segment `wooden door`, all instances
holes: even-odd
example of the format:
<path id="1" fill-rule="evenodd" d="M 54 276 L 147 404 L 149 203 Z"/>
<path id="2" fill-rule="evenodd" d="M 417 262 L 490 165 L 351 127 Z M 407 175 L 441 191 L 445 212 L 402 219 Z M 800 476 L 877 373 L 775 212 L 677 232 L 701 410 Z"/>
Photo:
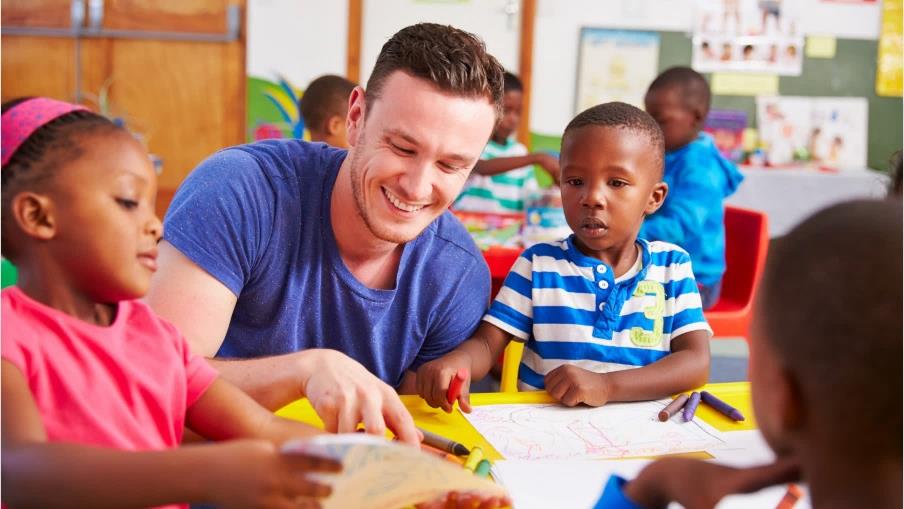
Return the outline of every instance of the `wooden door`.
<path id="1" fill-rule="evenodd" d="M 2 97 L 3 101 L 20 96 L 41 95 L 86 104 L 111 116 L 123 118 L 129 127 L 144 140 L 149 151 L 162 159 L 162 172 L 159 177 L 158 214 L 163 215 L 175 190 L 187 174 L 204 158 L 223 147 L 243 143 L 245 128 L 245 41 L 243 28 L 235 41 L 218 42 L 170 40 L 173 32 L 212 35 L 226 32 L 229 5 L 238 6 L 244 28 L 245 0 L 93 0 L 80 3 L 102 6 L 102 20 L 97 27 L 101 31 L 86 37 L 10 35 L 7 27 L 71 29 L 72 0 L 2 0 Z M 86 6 L 84 27 L 91 27 L 90 9 Z M 145 34 L 134 38 L 136 30 Z"/>

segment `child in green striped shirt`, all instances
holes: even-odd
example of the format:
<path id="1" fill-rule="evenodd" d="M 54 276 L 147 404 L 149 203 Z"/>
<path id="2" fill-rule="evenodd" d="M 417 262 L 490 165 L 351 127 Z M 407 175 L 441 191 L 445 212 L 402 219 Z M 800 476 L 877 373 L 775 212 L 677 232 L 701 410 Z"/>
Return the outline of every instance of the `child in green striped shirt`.
<path id="1" fill-rule="evenodd" d="M 528 202 L 539 194 L 537 182 L 533 170 L 533 165 L 539 165 L 551 174 L 558 183 L 559 168 L 558 159 L 546 153 L 528 153 L 527 148 L 513 137 L 519 123 L 522 109 L 522 85 L 518 77 L 506 71 L 504 78 L 503 114 L 482 154 L 481 159 L 474 168 L 462 193 L 453 205 L 453 209 L 465 211 L 503 213 L 518 213 L 523 212 Z"/>

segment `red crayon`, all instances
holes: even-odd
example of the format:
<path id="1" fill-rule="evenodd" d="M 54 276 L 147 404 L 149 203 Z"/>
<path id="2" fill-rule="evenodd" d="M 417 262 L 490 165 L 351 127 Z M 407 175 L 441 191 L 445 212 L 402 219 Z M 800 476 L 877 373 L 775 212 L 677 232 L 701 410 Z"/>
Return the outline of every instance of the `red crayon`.
<path id="1" fill-rule="evenodd" d="M 466 368 L 462 368 L 457 371 L 455 376 L 451 381 L 447 391 L 447 402 L 452 405 L 456 399 L 460 396 L 461 389 L 468 376 L 468 371 Z"/>

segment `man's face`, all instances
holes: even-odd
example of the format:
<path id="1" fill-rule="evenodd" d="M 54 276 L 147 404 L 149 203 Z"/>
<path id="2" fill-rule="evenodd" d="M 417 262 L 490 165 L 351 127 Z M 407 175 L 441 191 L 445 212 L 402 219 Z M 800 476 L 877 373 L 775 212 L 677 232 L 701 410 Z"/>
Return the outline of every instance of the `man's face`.
<path id="1" fill-rule="evenodd" d="M 385 80 L 379 97 L 372 101 L 368 112 L 363 91 L 359 88 L 353 92 L 348 119 L 349 140 L 352 146 L 350 156 L 350 177 L 357 212 L 376 239 L 394 243 L 403 243 L 414 239 L 450 205 L 460 192 L 488 139 L 495 123 L 494 107 L 488 98 L 464 97 L 441 91 L 428 81 L 396 71 Z"/>

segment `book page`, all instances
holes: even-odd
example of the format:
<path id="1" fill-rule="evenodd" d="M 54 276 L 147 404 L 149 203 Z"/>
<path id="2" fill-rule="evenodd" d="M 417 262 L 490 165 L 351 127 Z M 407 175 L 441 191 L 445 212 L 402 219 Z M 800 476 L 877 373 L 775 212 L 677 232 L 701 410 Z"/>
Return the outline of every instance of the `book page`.
<path id="1" fill-rule="evenodd" d="M 336 474 L 317 474 L 310 477 L 332 485 L 333 489 L 331 496 L 321 502 L 323 509 L 361 507 L 395 509 L 433 500 L 450 491 L 481 493 L 490 496 L 506 496 L 506 490 L 490 480 L 479 477 L 460 465 L 423 452 L 416 448 L 361 434 L 343 434 L 339 435 L 320 435 L 308 440 L 287 443 L 283 448 L 284 453 L 303 452 L 339 459 L 343 465 L 343 472 Z"/>
<path id="2" fill-rule="evenodd" d="M 672 400 L 660 400 L 634 403 L 614 403 L 596 408 L 583 407 L 571 408 L 556 404 L 523 404 L 475 406 L 471 414 L 464 414 L 468 420 L 488 442 L 508 460 L 609 459 L 658 456 L 669 454 L 702 451 L 721 446 L 724 442 L 721 433 L 699 419 L 685 423 L 679 414 L 666 422 L 660 422 L 656 415 Z"/>

